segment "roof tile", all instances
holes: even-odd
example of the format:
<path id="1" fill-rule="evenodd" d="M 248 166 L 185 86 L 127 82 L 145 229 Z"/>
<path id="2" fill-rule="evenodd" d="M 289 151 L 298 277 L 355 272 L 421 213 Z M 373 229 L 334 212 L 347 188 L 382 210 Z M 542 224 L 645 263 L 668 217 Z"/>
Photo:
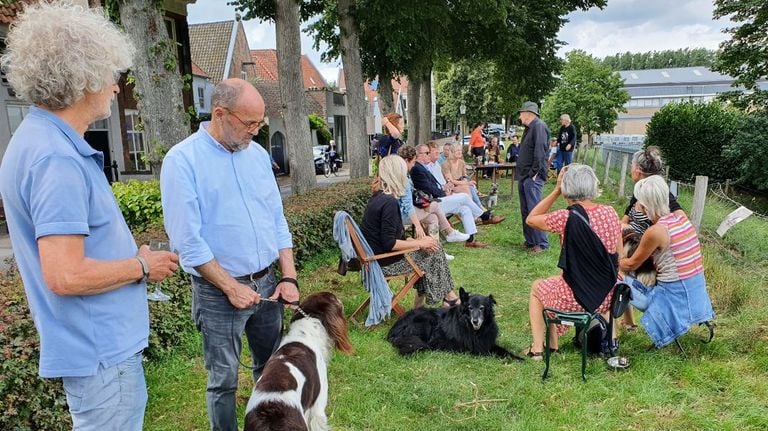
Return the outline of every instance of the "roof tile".
<path id="1" fill-rule="evenodd" d="M 216 83 L 222 80 L 225 68 L 226 58 L 234 25 L 234 20 L 189 25 L 189 31 L 190 45 L 192 61 L 208 74 L 211 79 Z"/>

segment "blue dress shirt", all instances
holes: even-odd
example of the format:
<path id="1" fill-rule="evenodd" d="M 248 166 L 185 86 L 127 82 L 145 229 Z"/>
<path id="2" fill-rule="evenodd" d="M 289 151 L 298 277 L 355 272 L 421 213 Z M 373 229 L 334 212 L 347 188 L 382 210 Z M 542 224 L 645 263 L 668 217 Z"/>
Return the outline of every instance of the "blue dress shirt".
<path id="1" fill-rule="evenodd" d="M 216 141 L 207 131 L 209 123 L 204 121 L 198 131 L 173 147 L 164 158 L 161 175 L 161 191 L 165 228 L 169 235 L 172 249 L 178 252 L 183 269 L 191 274 L 200 276 L 194 268 L 215 259 L 232 276 L 237 277 L 257 272 L 269 266 L 278 259 L 280 249 L 292 248 L 292 239 L 283 211 L 281 196 L 272 171 L 269 154 L 258 144 L 252 143 L 244 150 L 231 152 Z"/>

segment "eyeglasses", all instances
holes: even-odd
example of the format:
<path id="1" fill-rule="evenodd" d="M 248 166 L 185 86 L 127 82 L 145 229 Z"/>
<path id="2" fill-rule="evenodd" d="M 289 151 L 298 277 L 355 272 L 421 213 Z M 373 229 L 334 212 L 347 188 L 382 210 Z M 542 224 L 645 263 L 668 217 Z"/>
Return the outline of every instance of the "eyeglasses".
<path id="1" fill-rule="evenodd" d="M 249 133 L 256 133 L 263 125 L 265 121 L 258 121 L 246 122 L 242 120 L 239 116 L 229 109 L 225 108 L 227 111 L 229 113 L 237 119 L 240 123 L 244 125 Z"/>
<path id="2" fill-rule="evenodd" d="M 417 155 L 427 155 L 431 153 L 428 151 L 426 152 L 418 152 Z"/>

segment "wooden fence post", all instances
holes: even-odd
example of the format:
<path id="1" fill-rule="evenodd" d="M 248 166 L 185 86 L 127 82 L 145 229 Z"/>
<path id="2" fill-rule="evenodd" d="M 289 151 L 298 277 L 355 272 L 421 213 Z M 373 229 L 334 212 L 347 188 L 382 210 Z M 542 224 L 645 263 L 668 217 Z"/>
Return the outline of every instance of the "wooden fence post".
<path id="1" fill-rule="evenodd" d="M 596 146 L 594 149 L 593 157 L 591 165 L 594 172 L 595 170 L 595 173 L 598 155 L 598 149 Z"/>
<path id="2" fill-rule="evenodd" d="M 726 179 L 725 182 L 725 188 L 724 192 L 726 196 L 729 195 L 730 187 L 730 179 Z"/>
<path id="3" fill-rule="evenodd" d="M 629 154 L 624 153 L 622 159 L 621 173 L 620 177 L 619 186 L 619 191 L 618 193 L 620 197 L 624 196 L 626 177 L 627 166 L 629 159 Z"/>
<path id="4" fill-rule="evenodd" d="M 607 185 L 608 183 L 610 170 L 610 166 L 612 157 L 612 152 L 608 150 L 605 165 L 605 169 L 603 185 Z"/>
<path id="5" fill-rule="evenodd" d="M 691 214 L 691 222 L 698 231 L 700 229 L 701 221 L 702 220 L 708 185 L 708 176 L 695 176 L 695 186 L 693 204 L 693 208 Z"/>
<path id="6" fill-rule="evenodd" d="M 666 166 L 665 169 L 665 175 L 664 177 L 668 182 L 669 178 L 669 166 Z"/>

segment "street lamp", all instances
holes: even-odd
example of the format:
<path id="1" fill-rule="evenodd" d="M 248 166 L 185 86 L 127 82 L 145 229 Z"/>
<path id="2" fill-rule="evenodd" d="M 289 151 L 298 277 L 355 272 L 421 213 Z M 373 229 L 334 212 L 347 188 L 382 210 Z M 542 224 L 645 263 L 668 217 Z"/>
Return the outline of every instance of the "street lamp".
<path id="1" fill-rule="evenodd" d="M 462 136 L 465 132 L 466 128 L 464 122 L 465 124 L 466 105 L 462 102 L 459 108 L 459 109 L 461 116 L 461 123 L 460 128 Z"/>

